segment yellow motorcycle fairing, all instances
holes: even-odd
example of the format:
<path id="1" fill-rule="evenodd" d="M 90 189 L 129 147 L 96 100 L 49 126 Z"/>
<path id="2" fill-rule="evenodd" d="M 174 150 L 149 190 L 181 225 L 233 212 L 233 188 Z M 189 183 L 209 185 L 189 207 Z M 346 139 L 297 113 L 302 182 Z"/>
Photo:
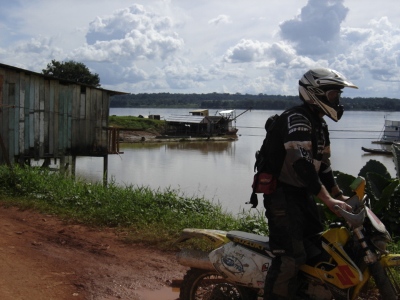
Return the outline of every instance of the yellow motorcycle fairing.
<path id="1" fill-rule="evenodd" d="M 314 267 L 307 265 L 300 266 L 300 269 L 305 273 L 324 282 L 331 284 L 343 290 L 356 285 L 360 283 L 363 279 L 362 273 L 356 265 L 343 249 L 343 245 L 345 245 L 350 237 L 350 232 L 344 227 L 336 228 L 330 229 L 323 233 L 321 238 L 322 240 L 322 247 L 329 255 L 329 259 L 326 261 L 317 263 Z"/>

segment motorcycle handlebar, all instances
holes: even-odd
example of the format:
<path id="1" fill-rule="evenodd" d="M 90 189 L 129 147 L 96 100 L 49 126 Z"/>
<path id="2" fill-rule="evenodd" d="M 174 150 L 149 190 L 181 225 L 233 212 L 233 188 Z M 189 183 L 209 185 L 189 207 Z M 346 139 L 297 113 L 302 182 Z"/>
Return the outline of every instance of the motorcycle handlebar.
<path id="1" fill-rule="evenodd" d="M 359 227 L 363 225 L 366 214 L 365 208 L 364 207 L 357 213 L 353 213 L 349 212 L 342 208 L 338 205 L 333 206 L 346 221 L 351 227 L 355 227 L 355 228 Z M 355 208 L 352 205 L 353 209 Z"/>

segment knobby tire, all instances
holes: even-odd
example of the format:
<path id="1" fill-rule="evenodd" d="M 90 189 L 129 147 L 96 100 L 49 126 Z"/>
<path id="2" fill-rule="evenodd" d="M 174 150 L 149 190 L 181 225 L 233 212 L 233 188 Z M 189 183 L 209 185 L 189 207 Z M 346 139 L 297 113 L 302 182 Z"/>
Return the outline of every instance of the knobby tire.
<path id="1" fill-rule="evenodd" d="M 188 270 L 181 285 L 180 292 L 180 300 L 252 300 L 256 300 L 257 296 L 256 292 L 247 288 L 238 286 L 227 281 L 215 271 L 206 270 L 191 268 L 193 269 Z"/>
<path id="2" fill-rule="evenodd" d="M 399 287 L 400 283 L 399 276 L 400 276 L 399 272 L 399 268 L 388 268 L 386 269 L 378 262 L 377 262 L 369 266 L 370 271 L 373 278 L 381 296 L 385 300 L 400 300 L 400 294 Z M 394 277 L 388 275 L 391 271 L 391 269 L 396 273 Z"/>

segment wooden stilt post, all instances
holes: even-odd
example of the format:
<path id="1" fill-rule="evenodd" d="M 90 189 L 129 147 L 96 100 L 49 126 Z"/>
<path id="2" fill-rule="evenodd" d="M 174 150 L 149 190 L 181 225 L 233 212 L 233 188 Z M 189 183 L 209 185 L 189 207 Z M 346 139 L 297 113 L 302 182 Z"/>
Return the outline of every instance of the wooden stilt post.
<path id="1" fill-rule="evenodd" d="M 106 186 L 107 186 L 108 182 L 107 176 L 108 178 L 108 155 L 105 155 L 103 158 L 103 185 Z"/>
<path id="2" fill-rule="evenodd" d="M 9 167 L 11 167 L 11 163 L 9 157 L 7 149 L 5 147 L 1 134 L 0 135 L 0 147 L 5 161 Z"/>
<path id="3" fill-rule="evenodd" d="M 60 164 L 59 168 L 61 169 L 59 169 L 61 174 L 65 174 L 65 170 L 64 166 L 65 162 L 65 156 L 61 156 L 59 160 L 60 160 Z"/>
<path id="4" fill-rule="evenodd" d="M 76 156 L 72 156 L 71 169 L 71 174 L 73 178 L 75 178 L 76 172 Z"/>

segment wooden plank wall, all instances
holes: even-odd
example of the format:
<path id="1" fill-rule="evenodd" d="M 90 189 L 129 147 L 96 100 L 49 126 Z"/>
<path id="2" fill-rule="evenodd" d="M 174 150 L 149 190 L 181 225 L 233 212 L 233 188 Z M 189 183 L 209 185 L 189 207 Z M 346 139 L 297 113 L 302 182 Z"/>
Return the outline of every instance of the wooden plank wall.
<path id="1" fill-rule="evenodd" d="M 29 159 L 60 158 L 66 156 L 107 156 L 108 140 L 107 132 L 109 109 L 109 94 L 106 90 L 98 89 L 48 78 L 36 73 L 24 72 L 18 69 L 0 67 L 0 137 L 4 143 L 6 150 L 0 148 L 0 163 L 4 163 L 8 158 L 12 163 L 16 158 L 23 159 Z"/>

